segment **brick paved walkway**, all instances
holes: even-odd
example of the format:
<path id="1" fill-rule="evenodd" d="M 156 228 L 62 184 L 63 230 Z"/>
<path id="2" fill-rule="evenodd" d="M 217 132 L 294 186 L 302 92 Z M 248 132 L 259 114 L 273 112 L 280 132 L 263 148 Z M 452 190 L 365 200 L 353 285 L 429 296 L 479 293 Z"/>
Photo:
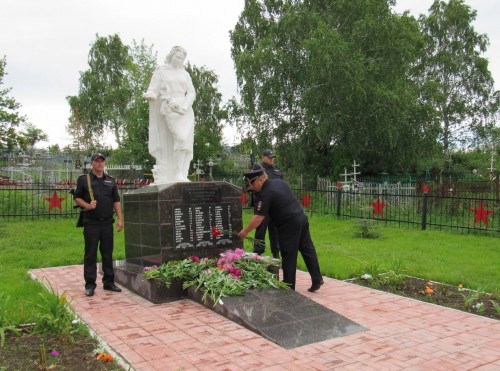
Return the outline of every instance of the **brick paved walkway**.
<path id="1" fill-rule="evenodd" d="M 50 284 L 59 294 L 66 292 L 75 312 L 111 350 L 127 369 L 140 371 L 155 370 L 373 370 L 481 370 L 500 371 L 500 321 L 486 318 L 374 290 L 332 279 L 325 278 L 325 284 L 317 293 L 308 293 L 307 288 L 310 284 L 308 273 L 298 272 L 296 291 L 367 328 L 364 332 L 287 350 L 271 342 L 190 300 L 155 305 L 124 288 L 122 294 L 103 291 L 99 285 L 93 298 L 84 297 L 83 266 L 67 266 L 31 270 L 32 275 L 46 284 Z"/>

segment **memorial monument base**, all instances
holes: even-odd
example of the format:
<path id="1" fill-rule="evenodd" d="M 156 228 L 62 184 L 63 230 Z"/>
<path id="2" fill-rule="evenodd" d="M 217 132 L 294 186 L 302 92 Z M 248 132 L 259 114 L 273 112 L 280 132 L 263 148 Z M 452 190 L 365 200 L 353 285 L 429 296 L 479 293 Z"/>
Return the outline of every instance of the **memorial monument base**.
<path id="1" fill-rule="evenodd" d="M 178 281 L 175 281 L 171 283 L 170 287 L 167 287 L 165 283 L 155 280 L 146 280 L 142 275 L 144 267 L 136 264 L 126 262 L 126 260 L 119 260 L 114 262 L 115 283 L 116 283 L 126 288 L 149 301 L 155 304 L 167 303 L 185 298 L 188 296 L 188 292 L 182 288 L 182 282 Z"/>
<path id="2" fill-rule="evenodd" d="M 242 240 L 234 234 L 242 228 L 241 195 L 242 189 L 226 182 L 206 182 L 202 183 L 178 182 L 165 184 L 154 184 L 125 193 L 123 197 L 125 240 L 125 260 L 115 261 L 115 282 L 154 303 L 163 303 L 181 299 L 187 296 L 181 282 L 173 283 L 168 289 L 163 282 L 159 285 L 154 281 L 145 280 L 142 275 L 145 267 L 158 266 L 168 261 L 185 259 L 194 256 L 201 258 L 215 258 L 228 249 L 242 248 Z"/>
<path id="3" fill-rule="evenodd" d="M 242 192 L 240 188 L 226 182 L 180 183 L 152 185 L 125 193 L 123 197 L 125 241 L 125 255 L 127 262 L 145 266 L 159 265 L 172 260 L 180 260 L 193 256 L 213 258 L 219 255 L 224 250 L 242 248 L 242 240 L 235 235 L 242 227 L 241 196 Z"/>

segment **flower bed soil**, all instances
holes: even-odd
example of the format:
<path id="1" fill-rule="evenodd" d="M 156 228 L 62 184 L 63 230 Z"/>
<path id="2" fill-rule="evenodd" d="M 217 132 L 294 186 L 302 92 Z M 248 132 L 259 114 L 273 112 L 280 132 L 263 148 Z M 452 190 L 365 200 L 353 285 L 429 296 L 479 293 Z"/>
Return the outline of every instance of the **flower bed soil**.
<path id="1" fill-rule="evenodd" d="M 407 276 L 402 285 L 378 285 L 371 280 L 359 278 L 347 280 L 349 282 L 368 287 L 439 305 L 464 311 L 489 318 L 500 320 L 500 293 L 490 294 L 480 294 L 472 290 L 415 277 Z"/>
<path id="2" fill-rule="evenodd" d="M 26 334 L 16 335 L 11 332 L 7 332 L 4 345 L 0 349 L 0 370 L 21 370 L 25 371 L 32 370 L 70 370 L 89 371 L 124 370 L 115 362 L 103 362 L 96 359 L 95 351 L 98 347 L 96 341 L 90 338 L 78 335 L 71 335 L 71 340 L 61 335 L 45 335 Z M 52 350 L 57 350 L 60 356 L 52 358 L 50 354 Z"/>

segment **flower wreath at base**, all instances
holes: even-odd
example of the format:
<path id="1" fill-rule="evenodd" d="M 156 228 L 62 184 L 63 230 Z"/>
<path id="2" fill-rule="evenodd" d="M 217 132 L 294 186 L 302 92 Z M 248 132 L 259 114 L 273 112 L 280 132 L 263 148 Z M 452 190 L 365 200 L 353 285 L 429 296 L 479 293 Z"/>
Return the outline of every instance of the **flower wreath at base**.
<path id="1" fill-rule="evenodd" d="M 221 297 L 245 295 L 246 291 L 250 289 L 266 289 L 270 288 L 281 289 L 289 289 L 288 285 L 277 278 L 269 269 L 271 266 L 279 267 L 279 261 L 269 257 L 262 257 L 254 253 L 247 253 L 242 249 L 228 250 L 220 254 L 219 258 L 200 258 L 195 256 L 182 260 L 169 261 L 159 266 L 144 267 L 143 278 L 150 280 L 155 279 L 169 287 L 174 279 L 183 281 L 183 289 L 194 286 L 196 290 L 202 289 L 203 293 L 202 299 L 205 304 L 209 297 L 215 304 L 223 304 Z"/>

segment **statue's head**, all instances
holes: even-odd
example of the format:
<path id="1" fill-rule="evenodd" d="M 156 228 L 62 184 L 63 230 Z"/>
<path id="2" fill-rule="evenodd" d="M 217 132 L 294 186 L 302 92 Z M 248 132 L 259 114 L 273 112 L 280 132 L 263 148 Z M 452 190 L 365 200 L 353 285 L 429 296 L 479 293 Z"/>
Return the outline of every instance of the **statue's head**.
<path id="1" fill-rule="evenodd" d="M 166 57 L 165 59 L 165 63 L 170 63 L 172 62 L 172 58 L 176 55 L 182 55 L 184 60 L 186 58 L 187 54 L 186 50 L 183 47 L 179 46 L 174 46 Z"/>

